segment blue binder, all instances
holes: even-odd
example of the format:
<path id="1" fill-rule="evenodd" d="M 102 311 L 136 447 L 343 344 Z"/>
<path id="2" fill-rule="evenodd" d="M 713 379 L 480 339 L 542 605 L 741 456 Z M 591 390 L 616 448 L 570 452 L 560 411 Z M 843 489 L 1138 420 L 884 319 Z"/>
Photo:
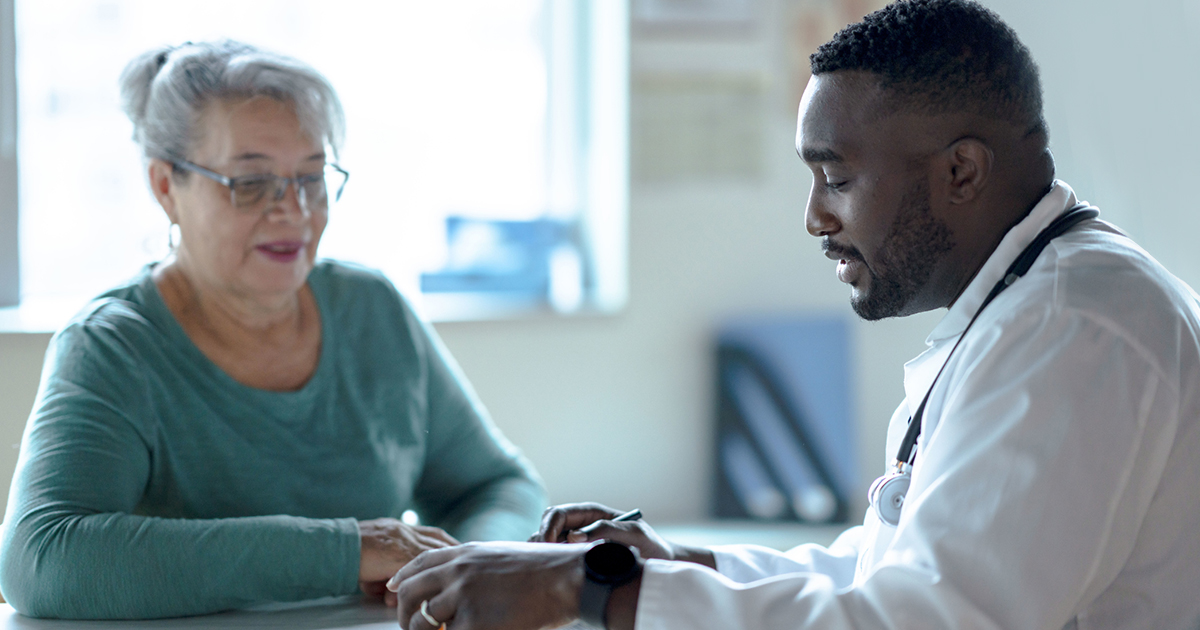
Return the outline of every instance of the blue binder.
<path id="1" fill-rule="evenodd" d="M 857 486 L 857 473 L 854 419 L 851 402 L 849 325 L 843 318 L 832 316 L 783 316 L 764 318 L 747 318 L 728 323 L 717 335 L 717 391 L 716 472 L 714 506 L 716 516 L 824 523 L 844 522 L 848 518 L 849 495 Z"/>

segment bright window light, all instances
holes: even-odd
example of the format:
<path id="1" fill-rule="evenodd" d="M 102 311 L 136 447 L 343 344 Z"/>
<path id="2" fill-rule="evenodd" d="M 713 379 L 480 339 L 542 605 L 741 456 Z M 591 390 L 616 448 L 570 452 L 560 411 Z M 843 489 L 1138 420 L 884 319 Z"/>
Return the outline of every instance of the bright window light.
<path id="1" fill-rule="evenodd" d="M 331 3 L 306 0 L 211 0 L 201 3 L 124 0 L 16 1 L 20 197 L 20 272 L 22 301 L 87 299 L 167 255 L 168 222 L 148 191 L 143 163 L 119 104 L 118 76 L 129 59 L 155 46 L 221 38 L 237 39 L 299 58 L 325 74 L 339 93 L 347 114 L 347 140 L 339 162 L 352 173 L 342 201 L 334 207 L 318 255 L 361 263 L 381 270 L 432 319 L 482 318 L 532 312 L 612 311 L 624 304 L 627 188 L 627 8 L 610 0 L 465 0 Z"/>

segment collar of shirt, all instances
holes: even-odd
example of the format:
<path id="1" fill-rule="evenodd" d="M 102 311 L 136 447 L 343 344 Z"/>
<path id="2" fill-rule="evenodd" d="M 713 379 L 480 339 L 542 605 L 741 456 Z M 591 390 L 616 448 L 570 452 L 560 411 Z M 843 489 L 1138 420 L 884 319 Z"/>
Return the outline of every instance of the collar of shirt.
<path id="1" fill-rule="evenodd" d="M 989 292 L 1002 277 L 1012 263 L 1040 232 L 1058 217 L 1078 203 L 1075 193 L 1065 182 L 1056 179 L 1050 190 L 1019 223 L 1010 229 L 973 279 L 926 339 L 927 350 L 905 364 L 904 386 L 909 409 L 912 414 L 930 388 L 938 372 L 947 359 L 957 337 L 962 334 Z"/>

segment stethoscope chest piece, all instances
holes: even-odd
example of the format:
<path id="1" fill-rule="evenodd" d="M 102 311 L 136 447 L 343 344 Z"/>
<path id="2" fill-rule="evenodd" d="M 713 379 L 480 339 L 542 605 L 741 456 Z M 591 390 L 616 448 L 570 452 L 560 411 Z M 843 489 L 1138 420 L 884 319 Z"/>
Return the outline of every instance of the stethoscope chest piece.
<path id="1" fill-rule="evenodd" d="M 898 525 L 905 498 L 910 486 L 911 474 L 908 470 L 897 470 L 876 480 L 869 489 L 869 500 L 877 516 L 881 522 L 894 527 Z"/>

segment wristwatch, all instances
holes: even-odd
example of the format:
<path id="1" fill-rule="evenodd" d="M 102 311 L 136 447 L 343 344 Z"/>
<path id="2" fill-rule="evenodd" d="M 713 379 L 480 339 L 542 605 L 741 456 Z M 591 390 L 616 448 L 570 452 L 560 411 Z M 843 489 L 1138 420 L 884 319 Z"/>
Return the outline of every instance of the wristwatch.
<path id="1" fill-rule="evenodd" d="M 606 629 L 606 611 L 612 590 L 635 579 L 642 574 L 642 564 L 637 550 L 617 542 L 600 540 L 587 551 L 583 557 L 585 578 L 580 591 L 580 619 L 595 628 Z"/>

